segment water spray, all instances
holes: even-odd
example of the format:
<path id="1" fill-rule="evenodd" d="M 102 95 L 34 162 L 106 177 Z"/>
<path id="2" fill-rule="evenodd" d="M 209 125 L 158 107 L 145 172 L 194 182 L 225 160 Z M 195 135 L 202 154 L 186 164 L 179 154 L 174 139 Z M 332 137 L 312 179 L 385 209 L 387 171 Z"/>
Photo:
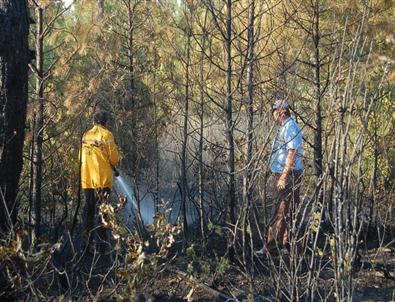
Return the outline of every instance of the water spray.
<path id="1" fill-rule="evenodd" d="M 122 192 L 127 198 L 127 200 L 131 202 L 134 211 L 139 211 L 138 208 L 136 201 L 135 196 L 132 189 L 129 184 L 128 185 L 124 178 L 123 173 L 122 173 L 113 167 L 114 176 L 119 188 Z M 140 210 L 140 213 L 144 221 L 148 222 L 151 221 L 151 220 L 148 213 L 143 213 L 145 212 Z"/>
<path id="2" fill-rule="evenodd" d="M 144 224 L 149 224 L 153 223 L 154 219 L 155 209 L 155 203 L 152 198 L 146 195 L 142 198 L 140 206 L 140 211 L 138 208 L 136 198 L 133 190 L 131 184 L 131 182 L 122 170 L 117 169 L 113 166 L 112 168 L 115 178 L 114 177 L 117 187 L 118 193 L 122 194 L 122 197 L 126 197 L 127 202 L 131 202 L 131 206 L 127 207 L 128 214 L 133 214 L 139 213 L 142 219 Z M 189 215 L 188 218 L 189 221 L 195 221 L 192 223 L 196 223 L 196 219 L 193 215 Z M 133 213 L 129 213 L 130 210 Z"/>
<path id="3" fill-rule="evenodd" d="M 129 201 L 130 199 L 130 201 L 135 209 L 136 210 L 138 210 L 137 203 L 136 203 L 132 189 L 127 185 L 123 177 L 117 169 L 113 167 L 113 170 L 115 178 L 121 189 L 126 196 Z"/>

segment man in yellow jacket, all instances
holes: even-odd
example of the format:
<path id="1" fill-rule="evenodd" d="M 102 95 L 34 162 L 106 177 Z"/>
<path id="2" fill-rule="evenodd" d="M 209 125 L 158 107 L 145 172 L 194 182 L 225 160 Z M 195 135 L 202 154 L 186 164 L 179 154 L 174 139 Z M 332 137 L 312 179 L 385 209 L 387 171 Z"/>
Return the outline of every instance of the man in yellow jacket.
<path id="1" fill-rule="evenodd" d="M 88 246 L 93 242 L 106 244 L 107 238 L 105 230 L 97 224 L 98 214 L 98 205 L 108 198 L 112 186 L 113 178 L 113 170 L 119 163 L 120 159 L 120 155 L 112 133 L 106 128 L 108 117 L 107 111 L 100 111 L 94 114 L 94 126 L 89 130 L 84 133 L 82 140 L 81 165 L 81 183 L 86 202 L 85 212 L 86 224 L 85 235 Z M 105 246 L 100 245 L 100 247 L 105 249 Z M 97 232 L 94 231 L 97 227 Z"/>

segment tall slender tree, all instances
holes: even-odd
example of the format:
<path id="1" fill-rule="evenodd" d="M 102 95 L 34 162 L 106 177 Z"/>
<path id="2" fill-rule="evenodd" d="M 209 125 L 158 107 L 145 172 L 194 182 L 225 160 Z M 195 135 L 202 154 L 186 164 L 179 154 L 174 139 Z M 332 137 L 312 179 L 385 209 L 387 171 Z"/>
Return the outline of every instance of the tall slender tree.
<path id="1" fill-rule="evenodd" d="M 226 103 L 225 107 L 226 121 L 226 134 L 228 153 L 228 172 L 229 200 L 229 216 L 231 224 L 235 224 L 236 191 L 235 180 L 235 152 L 234 135 L 233 106 L 232 75 L 233 71 L 232 56 L 232 39 L 233 35 L 232 24 L 232 0 L 227 0 L 226 5 L 226 24 L 225 41 L 224 41 L 226 53 Z"/>
<path id="2" fill-rule="evenodd" d="M 191 45 L 191 30 L 188 25 L 185 31 L 187 36 L 187 42 L 186 48 L 187 54 L 185 70 L 185 93 L 184 97 L 185 101 L 184 103 L 183 124 L 182 148 L 181 153 L 181 196 L 182 218 L 182 223 L 184 234 L 184 242 L 187 238 L 187 211 L 186 206 L 188 198 L 188 193 L 187 170 L 187 156 L 188 134 L 189 112 L 190 86 L 190 67 Z"/>
<path id="3" fill-rule="evenodd" d="M 44 135 L 46 131 L 46 119 L 45 110 L 47 101 L 44 92 L 58 60 L 58 59 L 49 60 L 49 57 L 54 57 L 54 51 L 52 48 L 45 53 L 44 49 L 46 40 L 53 33 L 54 25 L 69 8 L 58 4 L 47 5 L 43 3 L 34 3 L 35 21 L 36 24 L 33 39 L 35 46 L 35 64 L 30 66 L 33 70 L 35 81 L 35 87 L 32 105 L 33 109 L 33 125 L 32 129 L 33 136 L 31 166 L 31 204 L 34 208 L 35 218 L 35 237 L 38 241 L 41 234 L 42 206 L 42 192 L 44 157 L 43 149 L 44 145 Z M 49 67 L 45 68 L 45 62 Z"/>
<path id="4" fill-rule="evenodd" d="M 22 156 L 22 152 L 25 134 L 25 124 L 28 93 L 28 73 L 29 51 L 28 46 L 29 18 L 26 0 L 15 1 L 5 0 L 1 0 L 0 3 L 0 230 L 2 233 L 11 229 L 16 220 L 18 212 L 18 203 L 16 200 L 16 196 L 18 189 L 18 184 L 23 162 Z"/>
<path id="5" fill-rule="evenodd" d="M 252 175 L 253 177 L 252 164 L 253 147 L 254 139 L 254 130 L 253 126 L 254 118 L 253 114 L 254 114 L 253 100 L 254 94 L 254 42 L 254 32 L 255 10 L 255 0 L 250 0 L 248 13 L 249 17 L 248 27 L 247 50 L 247 77 L 246 81 L 248 86 L 247 91 L 247 97 L 245 106 L 247 114 L 247 141 L 246 145 L 245 168 L 243 179 L 243 207 L 244 211 L 243 216 L 243 259 L 246 264 L 246 246 L 247 220 L 252 200 Z"/>
<path id="6" fill-rule="evenodd" d="M 313 62 L 314 69 L 315 111 L 315 124 L 314 147 L 314 162 L 315 174 L 318 179 L 321 177 L 323 166 L 322 133 L 322 103 L 323 95 L 321 79 L 321 69 L 323 62 L 320 51 L 321 46 L 320 43 L 321 39 L 320 22 L 320 18 L 321 10 L 320 1 L 316 0 L 314 4 L 313 13 L 314 11 L 312 37 L 314 48 L 314 64 Z"/>
<path id="7" fill-rule="evenodd" d="M 42 188 L 43 155 L 44 119 L 44 59 L 43 44 L 44 40 L 43 19 L 43 7 L 39 5 L 36 5 L 35 10 L 36 23 L 35 42 L 36 55 L 35 74 L 35 102 L 36 104 L 34 112 L 33 154 L 32 161 L 32 205 L 34 206 L 35 218 L 35 234 L 36 240 L 39 240 L 41 232 L 41 210 Z"/>
<path id="8" fill-rule="evenodd" d="M 202 242 L 203 250 L 205 250 L 206 242 L 206 221 L 204 205 L 204 164 L 203 160 L 204 132 L 204 117 L 205 99 L 205 95 L 203 86 L 204 80 L 205 49 L 207 41 L 207 33 L 208 13 L 207 8 L 204 13 L 204 21 L 201 36 L 200 47 L 201 49 L 199 67 L 199 80 L 200 84 L 199 87 L 200 99 L 198 112 L 199 120 L 199 136 L 198 159 L 198 193 L 199 213 L 200 223 L 199 221 Z"/>

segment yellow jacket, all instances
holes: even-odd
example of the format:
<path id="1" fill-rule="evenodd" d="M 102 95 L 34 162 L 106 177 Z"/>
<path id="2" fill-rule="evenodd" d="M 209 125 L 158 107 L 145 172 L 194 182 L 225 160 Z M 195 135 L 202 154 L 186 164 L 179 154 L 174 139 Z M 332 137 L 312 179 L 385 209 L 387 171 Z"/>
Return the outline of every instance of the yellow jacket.
<path id="1" fill-rule="evenodd" d="M 94 188 L 112 188 L 113 172 L 112 167 L 118 166 L 120 159 L 120 155 L 114 140 L 113 134 L 103 126 L 99 125 L 96 125 L 92 128 L 83 134 L 82 142 L 81 175 L 81 183 L 83 189 Z"/>

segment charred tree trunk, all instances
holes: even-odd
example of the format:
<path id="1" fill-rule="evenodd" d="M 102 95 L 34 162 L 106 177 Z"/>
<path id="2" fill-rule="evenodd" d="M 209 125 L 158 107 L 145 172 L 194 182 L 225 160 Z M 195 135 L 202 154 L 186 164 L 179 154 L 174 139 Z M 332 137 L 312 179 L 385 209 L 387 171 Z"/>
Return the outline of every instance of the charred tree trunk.
<path id="1" fill-rule="evenodd" d="M 204 199 L 203 195 L 204 189 L 204 175 L 203 177 L 204 169 L 203 157 L 204 127 L 204 90 L 203 86 L 204 78 L 204 53 L 207 36 L 205 32 L 203 32 L 201 39 L 201 44 L 202 50 L 200 60 L 200 92 L 199 121 L 199 138 L 198 161 L 198 200 L 199 204 L 200 228 L 202 244 L 202 248 L 205 253 L 206 245 L 206 225 L 204 205 Z M 204 27 L 203 31 L 205 31 L 205 28 L 207 24 L 207 12 L 205 12 Z"/>
<path id="2" fill-rule="evenodd" d="M 44 79 L 43 63 L 44 59 L 43 48 L 43 9 L 39 6 L 35 7 L 36 15 L 36 39 L 35 43 L 36 49 L 36 79 L 35 83 L 36 95 L 35 124 L 35 128 L 33 148 L 33 166 L 32 173 L 33 171 L 32 184 L 32 203 L 34 207 L 35 217 L 35 232 L 36 244 L 39 243 L 39 238 L 41 234 L 41 219 L 42 179 L 43 153 L 42 149 L 43 145 L 44 117 Z"/>
<path id="3" fill-rule="evenodd" d="M 31 246 L 33 241 L 33 231 L 31 226 L 33 225 L 32 219 L 33 203 L 33 195 L 32 191 L 33 185 L 33 161 L 34 145 L 35 119 L 36 118 L 33 118 L 32 125 L 32 129 L 31 130 L 33 134 L 31 140 L 29 148 L 29 158 L 30 162 L 29 171 L 29 201 L 28 220 L 29 226 L 28 230 L 29 246 Z"/>
<path id="4" fill-rule="evenodd" d="M 134 23 L 133 18 L 134 12 L 134 8 L 130 0 L 128 3 L 128 47 L 127 51 L 128 61 L 129 83 L 129 91 L 131 106 L 132 111 L 134 111 L 135 103 L 134 92 L 135 88 L 134 73 L 133 51 L 134 45 Z M 136 120 L 134 116 L 133 121 Z"/>
<path id="5" fill-rule="evenodd" d="M 183 127 L 182 154 L 181 152 L 181 193 L 182 221 L 184 237 L 184 245 L 187 239 L 187 230 L 188 232 L 187 223 L 187 216 L 186 205 L 188 192 L 187 175 L 186 154 L 187 150 L 188 136 L 188 130 L 189 108 L 189 89 L 190 83 L 189 79 L 190 77 L 189 73 L 190 67 L 190 49 L 191 37 L 190 28 L 187 31 L 187 48 L 186 71 L 185 96 L 184 118 Z"/>
<path id="6" fill-rule="evenodd" d="M 155 71 L 153 76 L 154 76 L 153 96 L 154 110 L 154 114 L 155 136 L 155 150 L 156 154 L 155 159 L 155 171 L 156 169 L 155 178 L 155 198 L 154 202 L 155 206 L 155 213 L 159 213 L 160 187 L 160 156 L 159 131 L 159 127 L 158 108 L 157 99 L 156 92 L 157 94 L 156 87 L 157 75 L 156 71 L 158 68 L 158 56 L 156 52 L 155 54 L 154 61 Z"/>
<path id="7" fill-rule="evenodd" d="M 319 1 L 316 1 L 314 7 L 314 28 L 312 37 L 313 41 L 315 62 L 314 63 L 314 74 L 315 96 L 315 123 L 314 146 L 314 160 L 315 174 L 317 178 L 317 183 L 322 174 L 322 159 L 323 155 L 322 148 L 322 103 L 321 74 L 321 68 L 320 45 L 320 12 Z"/>
<path id="8" fill-rule="evenodd" d="M 25 0 L 16 1 L 6 0 L 0 0 L 0 232 L 8 232 L 16 221 L 18 210 L 18 204 L 16 200 L 19 179 L 23 162 L 22 155 L 25 132 L 26 106 L 28 97 L 28 69 L 29 55 L 28 44 L 29 22 L 27 3 Z"/>
<path id="9" fill-rule="evenodd" d="M 139 192 L 135 191 L 138 186 L 137 181 L 139 173 L 139 155 L 137 137 L 138 135 L 136 129 L 137 120 L 136 103 L 136 94 L 134 56 L 134 45 L 135 23 L 134 21 L 136 4 L 133 4 L 131 0 L 129 0 L 126 2 L 127 8 L 128 17 L 127 38 L 127 48 L 128 70 L 128 99 L 129 103 L 127 106 L 124 102 L 122 110 L 126 110 L 131 111 L 131 135 L 130 142 L 131 158 L 131 162 L 133 174 L 132 177 L 134 185 L 133 188 L 135 192 L 136 196 L 137 209 L 137 213 L 139 221 L 142 222 L 141 207 L 141 201 L 139 197 Z M 141 229 L 144 229 L 143 223 L 141 223 Z"/>
<path id="10" fill-rule="evenodd" d="M 245 171 L 243 182 L 243 206 L 244 210 L 243 215 L 243 259 L 245 263 L 247 258 L 246 254 L 247 241 L 246 243 L 247 235 L 247 221 L 251 203 L 252 201 L 252 168 L 251 161 L 252 163 L 253 143 L 254 138 L 253 135 L 253 101 L 254 87 L 253 83 L 254 47 L 254 24 L 255 4 L 254 0 L 250 1 L 249 14 L 248 36 L 247 65 L 247 83 L 248 87 L 246 104 L 247 120 L 247 143 L 246 148 Z"/>
<path id="11" fill-rule="evenodd" d="M 251 202 L 252 192 L 251 182 L 252 178 L 252 172 L 250 166 L 251 166 L 253 147 L 253 95 L 254 91 L 253 82 L 253 71 L 254 49 L 254 1 L 250 2 L 249 17 L 248 40 L 247 68 L 247 83 L 248 87 L 246 104 L 247 120 L 247 141 L 246 148 L 245 171 L 243 187 L 243 203 L 248 204 Z"/>
<path id="12" fill-rule="evenodd" d="M 225 42 L 226 54 L 227 69 L 226 76 L 226 103 L 225 107 L 226 119 L 226 137 L 228 146 L 228 181 L 229 191 L 228 189 L 229 197 L 229 214 L 230 222 L 233 226 L 235 223 L 235 208 L 236 204 L 235 181 L 235 167 L 234 138 L 233 111 L 232 80 L 232 54 L 231 50 L 232 38 L 232 0 L 227 0 L 226 33 L 226 38 Z"/>

